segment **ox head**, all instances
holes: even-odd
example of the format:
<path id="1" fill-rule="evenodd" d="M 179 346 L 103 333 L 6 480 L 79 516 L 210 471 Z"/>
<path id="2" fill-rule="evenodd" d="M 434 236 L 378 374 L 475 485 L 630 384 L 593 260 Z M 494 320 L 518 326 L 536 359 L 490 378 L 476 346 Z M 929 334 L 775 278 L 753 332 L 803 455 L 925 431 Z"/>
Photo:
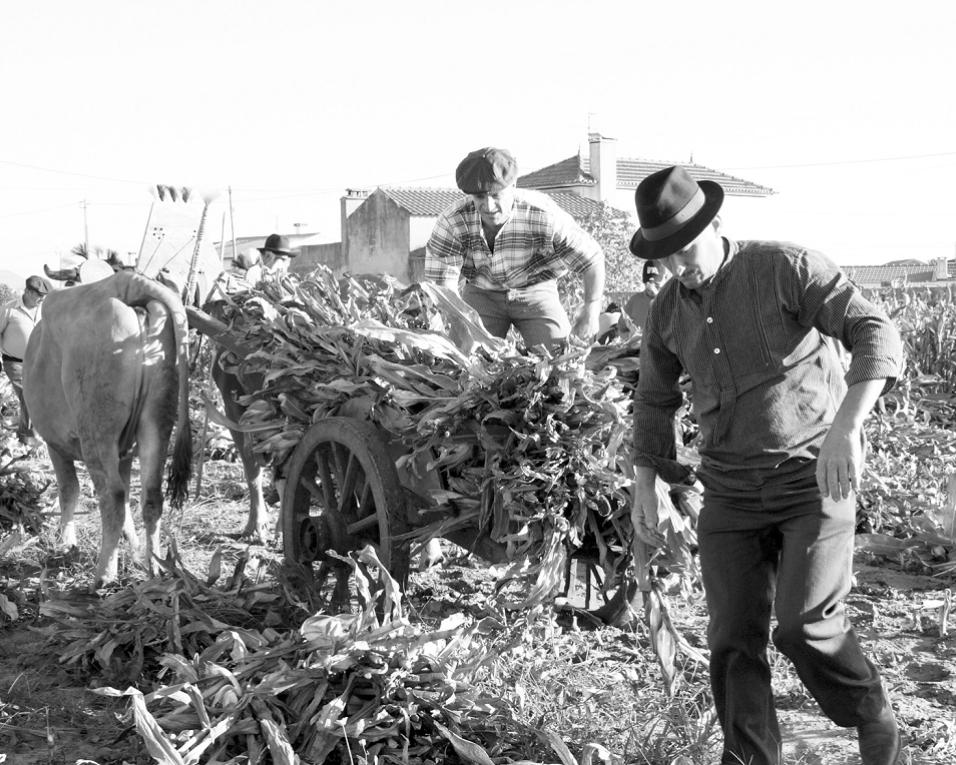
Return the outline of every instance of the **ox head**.
<path id="1" fill-rule="evenodd" d="M 95 257 L 88 258 L 76 266 L 54 270 L 44 263 L 44 273 L 50 279 L 64 283 L 64 286 L 72 286 L 79 283 L 92 283 L 111 276 L 115 271 L 127 268 L 120 263 L 117 259 L 112 262 Z"/>
<path id="2" fill-rule="evenodd" d="M 171 289 L 183 298 L 184 304 L 197 307 L 205 304 L 214 293 L 216 283 L 222 272 L 218 257 L 199 258 L 192 296 L 182 296 L 183 291 L 188 281 L 190 258 L 179 258 L 158 266 L 145 275 L 155 279 Z M 123 264 L 117 257 L 112 256 L 105 260 L 98 257 L 88 257 L 80 263 L 72 267 L 53 269 L 45 264 L 44 273 L 49 279 L 57 281 L 68 287 L 78 284 L 88 284 L 111 276 L 118 271 L 138 271 L 134 267 Z"/>

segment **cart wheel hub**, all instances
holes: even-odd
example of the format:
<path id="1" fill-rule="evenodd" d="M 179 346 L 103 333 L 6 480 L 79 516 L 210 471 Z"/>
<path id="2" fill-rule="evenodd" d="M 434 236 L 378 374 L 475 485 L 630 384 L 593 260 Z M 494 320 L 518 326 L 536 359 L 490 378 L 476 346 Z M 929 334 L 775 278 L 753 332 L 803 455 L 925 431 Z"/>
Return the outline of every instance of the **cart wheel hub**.
<path id="1" fill-rule="evenodd" d="M 332 547 L 331 534 L 326 522 L 323 518 L 314 516 L 303 519 L 299 528 L 299 540 L 300 562 L 309 563 L 326 558 L 325 551 Z"/>

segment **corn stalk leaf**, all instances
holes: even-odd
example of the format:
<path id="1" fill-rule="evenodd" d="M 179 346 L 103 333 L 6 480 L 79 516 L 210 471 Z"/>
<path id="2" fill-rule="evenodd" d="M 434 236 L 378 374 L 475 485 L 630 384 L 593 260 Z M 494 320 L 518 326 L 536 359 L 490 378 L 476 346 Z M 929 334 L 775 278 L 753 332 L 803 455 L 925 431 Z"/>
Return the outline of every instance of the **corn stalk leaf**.
<path id="1" fill-rule="evenodd" d="M 436 721 L 434 724 L 436 728 L 452 745 L 458 755 L 468 763 L 475 765 L 495 765 L 485 749 L 479 745 L 469 741 L 448 729 L 447 727 Z"/>

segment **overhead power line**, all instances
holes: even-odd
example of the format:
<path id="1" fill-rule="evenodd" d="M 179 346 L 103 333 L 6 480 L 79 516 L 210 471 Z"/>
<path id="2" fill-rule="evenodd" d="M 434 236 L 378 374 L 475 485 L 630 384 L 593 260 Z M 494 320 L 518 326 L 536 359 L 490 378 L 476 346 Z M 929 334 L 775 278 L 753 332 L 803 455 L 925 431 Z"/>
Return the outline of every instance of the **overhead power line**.
<path id="1" fill-rule="evenodd" d="M 799 168 L 861 164 L 900 161 L 956 156 L 956 151 L 926 154 L 893 156 L 876 158 L 839 160 L 817 162 L 753 166 L 742 167 L 738 166 L 726 167 L 725 170 L 744 171 L 774 169 Z"/>
<path id="2" fill-rule="evenodd" d="M 256 201 L 265 201 L 303 196 L 315 196 L 332 193 L 338 193 L 343 190 L 343 186 L 319 188 L 299 187 L 272 188 L 232 186 L 234 191 L 249 193 L 264 193 L 270 195 L 266 197 L 256 198 Z M 5 159 L 0 159 L 0 164 L 54 174 L 151 187 L 153 182 L 86 173 L 47 167 Z M 419 182 L 447 177 L 449 172 L 421 177 L 370 184 L 372 186 L 398 185 Z"/>
<path id="3" fill-rule="evenodd" d="M 81 203 L 79 200 L 50 207 L 23 211 L 14 212 L 0 213 L 0 218 L 11 218 L 20 216 L 24 216 L 49 212 L 67 208 L 74 208 L 76 205 Z"/>
<path id="4" fill-rule="evenodd" d="M 8 160 L 0 159 L 0 164 L 56 174 L 122 183 L 141 185 L 150 185 L 149 182 L 118 178 L 51 168 L 29 164 Z"/>

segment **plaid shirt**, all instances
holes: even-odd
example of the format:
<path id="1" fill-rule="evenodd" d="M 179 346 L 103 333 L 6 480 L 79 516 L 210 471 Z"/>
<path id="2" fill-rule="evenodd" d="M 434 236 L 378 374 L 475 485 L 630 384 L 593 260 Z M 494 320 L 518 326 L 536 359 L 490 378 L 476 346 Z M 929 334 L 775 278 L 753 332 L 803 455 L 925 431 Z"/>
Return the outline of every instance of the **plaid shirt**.
<path id="1" fill-rule="evenodd" d="M 700 427 L 701 474 L 706 487 L 713 482 L 739 490 L 751 490 L 794 473 L 813 473 L 819 449 L 850 384 L 873 379 L 887 379 L 891 385 L 900 372 L 903 358 L 902 342 L 894 325 L 882 310 L 864 298 L 834 263 L 820 254 L 789 244 L 762 241 L 729 242 L 729 255 L 714 277 L 701 290 L 688 290 L 676 278 L 669 281 L 651 304 L 640 354 L 640 375 L 635 395 L 634 430 L 637 464 L 662 470 L 660 460 L 675 459 L 674 414 L 683 401 L 677 378 L 686 370 L 693 384 L 693 405 Z M 831 336 L 852 352 L 849 368 L 846 372 L 838 355 L 822 339 Z"/>
<path id="2" fill-rule="evenodd" d="M 558 207 L 550 197 L 542 193 L 516 188 L 512 215 L 496 235 L 493 254 L 485 238 L 478 210 L 469 196 L 448 207 L 439 217 L 426 246 L 425 279 L 457 290 L 460 277 L 480 288 L 492 290 L 517 289 L 560 277 L 569 270 L 581 274 L 603 255 L 600 247 L 591 236 L 581 229 L 572 217 Z"/>

